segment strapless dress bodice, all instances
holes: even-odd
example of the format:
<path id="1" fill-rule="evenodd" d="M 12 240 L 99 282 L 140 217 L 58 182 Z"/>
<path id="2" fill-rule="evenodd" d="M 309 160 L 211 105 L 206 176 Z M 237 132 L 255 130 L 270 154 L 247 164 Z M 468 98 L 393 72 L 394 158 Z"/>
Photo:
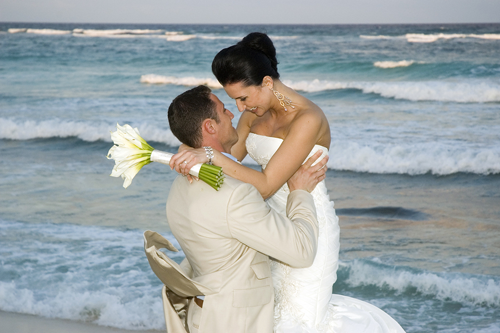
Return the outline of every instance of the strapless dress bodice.
<path id="1" fill-rule="evenodd" d="M 269 161 L 279 148 L 283 142 L 283 139 L 275 137 L 271 137 L 257 134 L 253 133 L 249 133 L 246 142 L 246 146 L 248 154 L 260 165 L 265 169 Z M 328 150 L 326 147 L 319 145 L 315 145 L 306 159 L 313 155 L 319 150 L 323 150 L 323 156 L 328 154 Z"/>

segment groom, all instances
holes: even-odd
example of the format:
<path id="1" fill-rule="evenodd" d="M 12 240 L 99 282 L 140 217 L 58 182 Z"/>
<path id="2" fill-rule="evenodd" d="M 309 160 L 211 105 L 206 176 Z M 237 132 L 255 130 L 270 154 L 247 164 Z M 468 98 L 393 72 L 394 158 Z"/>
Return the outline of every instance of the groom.
<path id="1" fill-rule="evenodd" d="M 171 231 L 181 246 L 192 269 L 193 282 L 205 287 L 204 301 L 197 297 L 189 304 L 187 322 L 190 333 L 205 332 L 247 332 L 264 333 L 273 331 L 273 317 L 274 295 L 269 256 L 295 267 L 309 267 L 313 262 L 317 247 L 318 227 L 313 199 L 310 192 L 324 175 L 326 159 L 311 167 L 317 155 L 305 163 L 289 181 L 290 194 L 287 205 L 287 217 L 280 215 L 269 208 L 255 187 L 227 176 L 219 191 L 215 191 L 202 181 L 196 181 L 191 184 L 186 177 L 178 176 L 171 188 L 167 203 L 167 217 Z M 199 86 L 176 97 L 169 108 L 168 115 L 171 131 L 181 142 L 196 148 L 208 146 L 228 154 L 239 138 L 231 122 L 233 115 L 206 86 Z"/>

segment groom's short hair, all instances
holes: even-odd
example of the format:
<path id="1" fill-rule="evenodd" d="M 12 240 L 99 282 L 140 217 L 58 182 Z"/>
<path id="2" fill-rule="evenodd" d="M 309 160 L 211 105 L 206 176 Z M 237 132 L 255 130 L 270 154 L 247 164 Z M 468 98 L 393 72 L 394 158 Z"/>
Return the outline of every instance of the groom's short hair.
<path id="1" fill-rule="evenodd" d="M 216 109 L 216 104 L 212 101 L 210 88 L 200 85 L 181 94 L 174 99 L 168 109 L 168 118 L 171 132 L 183 143 L 194 148 L 201 148 L 203 139 L 202 132 L 202 124 L 205 119 L 213 119 L 218 123 L 220 122 Z"/>

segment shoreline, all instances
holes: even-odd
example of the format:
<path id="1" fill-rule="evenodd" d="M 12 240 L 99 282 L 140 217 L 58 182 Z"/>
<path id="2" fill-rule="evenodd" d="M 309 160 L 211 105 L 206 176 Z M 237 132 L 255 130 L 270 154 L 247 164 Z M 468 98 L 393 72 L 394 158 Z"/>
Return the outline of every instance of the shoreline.
<path id="1" fill-rule="evenodd" d="M 128 333 L 132 332 L 139 333 L 156 333 L 164 331 L 150 330 L 129 330 L 97 325 L 80 321 L 76 321 L 64 319 L 40 317 L 35 315 L 1 311 L 0 309 L 0 333 L 77 333 Z"/>

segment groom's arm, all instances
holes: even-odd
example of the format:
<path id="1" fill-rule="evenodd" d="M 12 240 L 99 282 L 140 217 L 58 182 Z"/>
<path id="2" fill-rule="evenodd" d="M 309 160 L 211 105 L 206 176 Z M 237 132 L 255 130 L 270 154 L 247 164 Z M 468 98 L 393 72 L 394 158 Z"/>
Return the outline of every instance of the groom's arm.
<path id="1" fill-rule="evenodd" d="M 228 204 L 228 212 L 227 216 L 229 229 L 233 237 L 250 247 L 294 267 L 308 267 L 312 264 L 316 254 L 318 233 L 318 226 L 313 198 L 306 190 L 296 190 L 290 193 L 287 203 L 287 214 L 288 218 L 274 211 L 266 204 L 257 190 L 251 184 L 243 184 L 235 189 Z"/>

